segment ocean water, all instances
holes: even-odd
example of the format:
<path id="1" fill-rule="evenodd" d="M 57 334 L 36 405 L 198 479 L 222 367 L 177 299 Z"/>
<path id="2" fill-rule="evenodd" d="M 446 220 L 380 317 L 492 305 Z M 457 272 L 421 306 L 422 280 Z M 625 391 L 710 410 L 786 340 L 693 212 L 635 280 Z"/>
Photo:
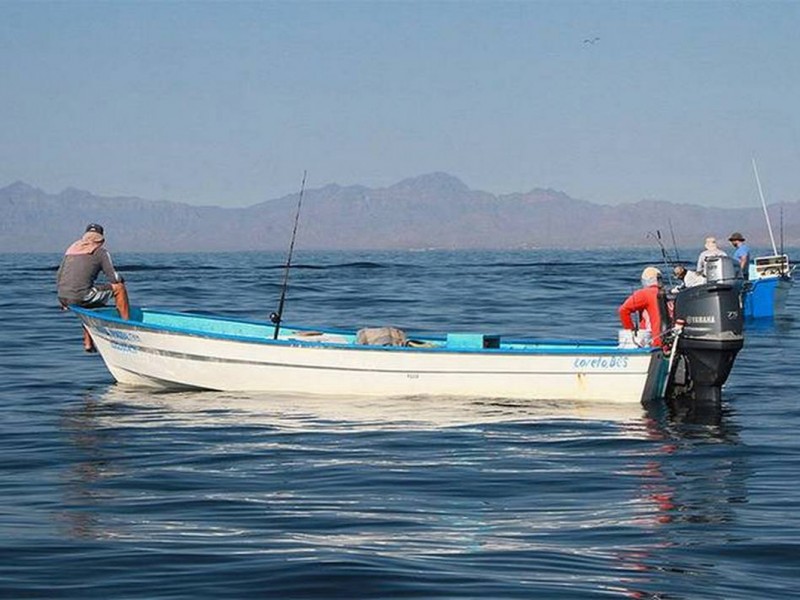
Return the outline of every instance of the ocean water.
<path id="1" fill-rule="evenodd" d="M 481 398 L 326 399 L 262 394 L 148 392 L 116 386 L 98 356 L 83 353 L 78 319 L 58 309 L 53 285 L 59 255 L 0 255 L 0 598 L 734 598 L 796 598 L 800 571 L 800 351 L 800 289 L 793 290 L 785 318 L 747 324 L 747 340 L 723 393 L 722 407 L 652 406 L 617 407 L 571 402 L 526 402 Z M 637 286 L 642 267 L 661 258 L 657 251 L 296 253 L 286 301 L 285 322 L 350 327 L 389 325 L 416 330 L 455 330 L 555 338 L 616 338 L 618 304 Z M 226 254 L 114 254 L 135 304 L 261 318 L 277 308 L 284 255 L 263 253 Z"/>

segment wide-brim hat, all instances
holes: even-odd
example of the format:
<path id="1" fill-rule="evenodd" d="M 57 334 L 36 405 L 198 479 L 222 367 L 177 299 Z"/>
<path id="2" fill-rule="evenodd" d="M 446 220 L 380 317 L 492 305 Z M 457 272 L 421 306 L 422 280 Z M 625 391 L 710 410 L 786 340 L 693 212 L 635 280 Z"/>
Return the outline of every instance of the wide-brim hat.
<path id="1" fill-rule="evenodd" d="M 734 232 L 728 237 L 729 241 L 740 241 L 744 242 L 745 240 L 744 236 L 739 232 Z"/>

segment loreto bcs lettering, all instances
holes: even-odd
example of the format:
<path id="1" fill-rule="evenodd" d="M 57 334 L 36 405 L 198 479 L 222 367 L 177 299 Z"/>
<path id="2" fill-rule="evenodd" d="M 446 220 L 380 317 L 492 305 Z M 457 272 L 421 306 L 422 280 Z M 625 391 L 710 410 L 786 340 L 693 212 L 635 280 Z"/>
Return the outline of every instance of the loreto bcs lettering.
<path id="1" fill-rule="evenodd" d="M 617 369 L 626 368 L 628 365 L 628 357 L 597 357 L 595 358 L 576 358 L 574 361 L 574 367 L 582 369 Z"/>

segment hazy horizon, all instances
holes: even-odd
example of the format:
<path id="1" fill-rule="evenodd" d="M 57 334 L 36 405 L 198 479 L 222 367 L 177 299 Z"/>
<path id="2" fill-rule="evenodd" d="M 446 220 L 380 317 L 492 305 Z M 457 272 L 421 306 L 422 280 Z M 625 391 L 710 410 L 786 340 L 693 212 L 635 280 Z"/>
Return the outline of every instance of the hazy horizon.
<path id="1" fill-rule="evenodd" d="M 445 171 L 472 188 L 497 195 L 550 188 L 596 204 L 622 204 L 646 199 L 734 208 L 759 205 L 750 160 L 757 158 L 767 203 L 800 201 L 800 134 L 795 103 L 800 91 L 795 73 L 800 55 L 800 2 L 393 2 L 59 3 L 10 1 L 0 3 L 0 65 L 3 71 L 0 159 L 0 182 L 22 181 L 53 193 L 72 187 L 107 196 L 130 196 L 200 205 L 243 207 L 297 192 L 306 169 L 310 188 L 329 184 L 383 187 L 426 173 Z"/>

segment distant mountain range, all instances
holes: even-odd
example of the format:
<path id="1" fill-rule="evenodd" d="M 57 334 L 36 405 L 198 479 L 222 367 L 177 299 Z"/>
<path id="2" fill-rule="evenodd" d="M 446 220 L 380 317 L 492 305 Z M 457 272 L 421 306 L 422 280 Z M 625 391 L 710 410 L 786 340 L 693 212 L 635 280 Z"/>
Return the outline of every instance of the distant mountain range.
<path id="1" fill-rule="evenodd" d="M 613 248 L 655 246 L 651 234 L 660 229 L 665 246 L 673 247 L 671 230 L 679 247 L 700 249 L 705 235 L 716 235 L 724 241 L 733 230 L 742 231 L 753 246 L 769 247 L 769 238 L 761 205 L 745 209 L 723 209 L 656 201 L 608 206 L 571 198 L 563 192 L 541 189 L 499 196 L 468 188 L 461 180 L 443 173 L 434 173 L 404 180 L 387 188 L 330 185 L 305 191 L 296 244 L 296 249 L 514 249 L 537 248 Z M 59 252 L 80 235 L 89 221 L 104 224 L 109 246 L 113 251 L 149 252 L 287 250 L 298 199 L 297 193 L 244 208 L 227 208 L 125 197 L 102 197 L 72 187 L 52 195 L 20 181 L 0 189 L 0 252 Z M 800 246 L 800 202 L 769 206 L 776 241 L 782 209 L 785 246 Z"/>

